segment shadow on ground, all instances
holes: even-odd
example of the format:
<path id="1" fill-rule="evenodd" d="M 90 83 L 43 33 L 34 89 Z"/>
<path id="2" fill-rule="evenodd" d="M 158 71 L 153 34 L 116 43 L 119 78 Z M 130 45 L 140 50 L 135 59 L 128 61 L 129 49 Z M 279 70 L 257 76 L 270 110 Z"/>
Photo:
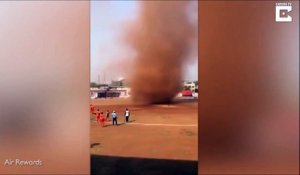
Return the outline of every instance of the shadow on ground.
<path id="1" fill-rule="evenodd" d="M 95 155 L 91 155 L 91 174 L 94 175 L 197 175 L 197 165 L 198 165 L 197 161 L 173 160 L 159 159 L 137 158 L 125 157 L 103 156 Z"/>

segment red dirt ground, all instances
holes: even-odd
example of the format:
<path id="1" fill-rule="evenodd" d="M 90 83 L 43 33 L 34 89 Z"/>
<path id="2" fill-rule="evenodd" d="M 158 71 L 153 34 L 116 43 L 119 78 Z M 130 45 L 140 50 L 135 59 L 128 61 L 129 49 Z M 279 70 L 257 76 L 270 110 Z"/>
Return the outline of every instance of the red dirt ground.
<path id="1" fill-rule="evenodd" d="M 107 156 L 128 157 L 179 160 L 189 160 L 196 161 L 198 156 L 198 101 L 190 101 L 180 102 L 168 105 L 157 105 L 141 106 L 133 105 L 129 99 L 100 99 L 98 100 L 91 100 L 91 104 L 95 105 L 95 110 L 99 109 L 105 113 L 108 110 L 115 110 L 118 115 L 118 122 L 119 126 L 113 126 L 111 121 L 107 122 L 105 127 L 102 127 L 95 122 L 95 117 L 91 115 L 91 131 L 90 135 L 91 145 L 91 155 Z M 124 125 L 124 111 L 127 106 L 131 112 L 130 123 Z M 164 124 L 162 125 L 147 125 L 149 124 Z"/>

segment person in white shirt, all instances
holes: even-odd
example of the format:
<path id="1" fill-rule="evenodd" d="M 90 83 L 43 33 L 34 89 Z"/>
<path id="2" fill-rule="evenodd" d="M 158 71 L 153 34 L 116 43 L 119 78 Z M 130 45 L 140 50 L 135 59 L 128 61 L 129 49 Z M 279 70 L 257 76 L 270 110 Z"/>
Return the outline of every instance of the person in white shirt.
<path id="1" fill-rule="evenodd" d="M 124 114 L 125 118 L 125 122 L 129 122 L 130 112 L 127 107 Z"/>

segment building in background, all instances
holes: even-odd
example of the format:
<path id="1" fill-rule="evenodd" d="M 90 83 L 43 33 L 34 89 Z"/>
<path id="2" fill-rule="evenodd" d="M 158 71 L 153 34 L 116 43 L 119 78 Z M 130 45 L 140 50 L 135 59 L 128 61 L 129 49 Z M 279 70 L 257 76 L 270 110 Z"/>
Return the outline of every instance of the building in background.
<path id="1" fill-rule="evenodd" d="M 183 89 L 186 90 L 191 90 L 192 92 L 196 92 L 197 89 L 198 91 L 198 83 L 196 84 L 197 81 L 191 82 L 193 81 L 184 81 L 183 84 Z"/>
<path id="2" fill-rule="evenodd" d="M 128 82 L 123 78 L 119 78 L 118 80 L 114 80 L 109 84 L 99 84 L 92 82 L 90 85 L 90 98 L 94 99 L 99 98 L 111 98 L 116 97 L 125 98 L 130 97 L 130 92 L 131 90 L 129 86 L 128 88 Z"/>

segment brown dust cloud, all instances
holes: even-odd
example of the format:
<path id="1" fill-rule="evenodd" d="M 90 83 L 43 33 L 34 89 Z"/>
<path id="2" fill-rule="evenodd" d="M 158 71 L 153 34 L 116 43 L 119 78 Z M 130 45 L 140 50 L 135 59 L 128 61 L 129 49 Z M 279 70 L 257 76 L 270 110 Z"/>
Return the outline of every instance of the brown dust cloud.
<path id="1" fill-rule="evenodd" d="M 139 15 L 136 21 L 131 24 L 127 39 L 129 44 L 136 53 L 132 66 L 130 81 L 132 89 L 132 95 L 134 102 L 141 104 L 170 103 L 174 96 L 181 90 L 181 86 L 185 66 L 189 63 L 191 58 L 188 57 L 191 49 L 192 42 L 197 32 L 194 26 L 189 19 L 188 12 L 188 8 L 191 2 L 175 1 L 145 1 L 140 3 Z"/>

